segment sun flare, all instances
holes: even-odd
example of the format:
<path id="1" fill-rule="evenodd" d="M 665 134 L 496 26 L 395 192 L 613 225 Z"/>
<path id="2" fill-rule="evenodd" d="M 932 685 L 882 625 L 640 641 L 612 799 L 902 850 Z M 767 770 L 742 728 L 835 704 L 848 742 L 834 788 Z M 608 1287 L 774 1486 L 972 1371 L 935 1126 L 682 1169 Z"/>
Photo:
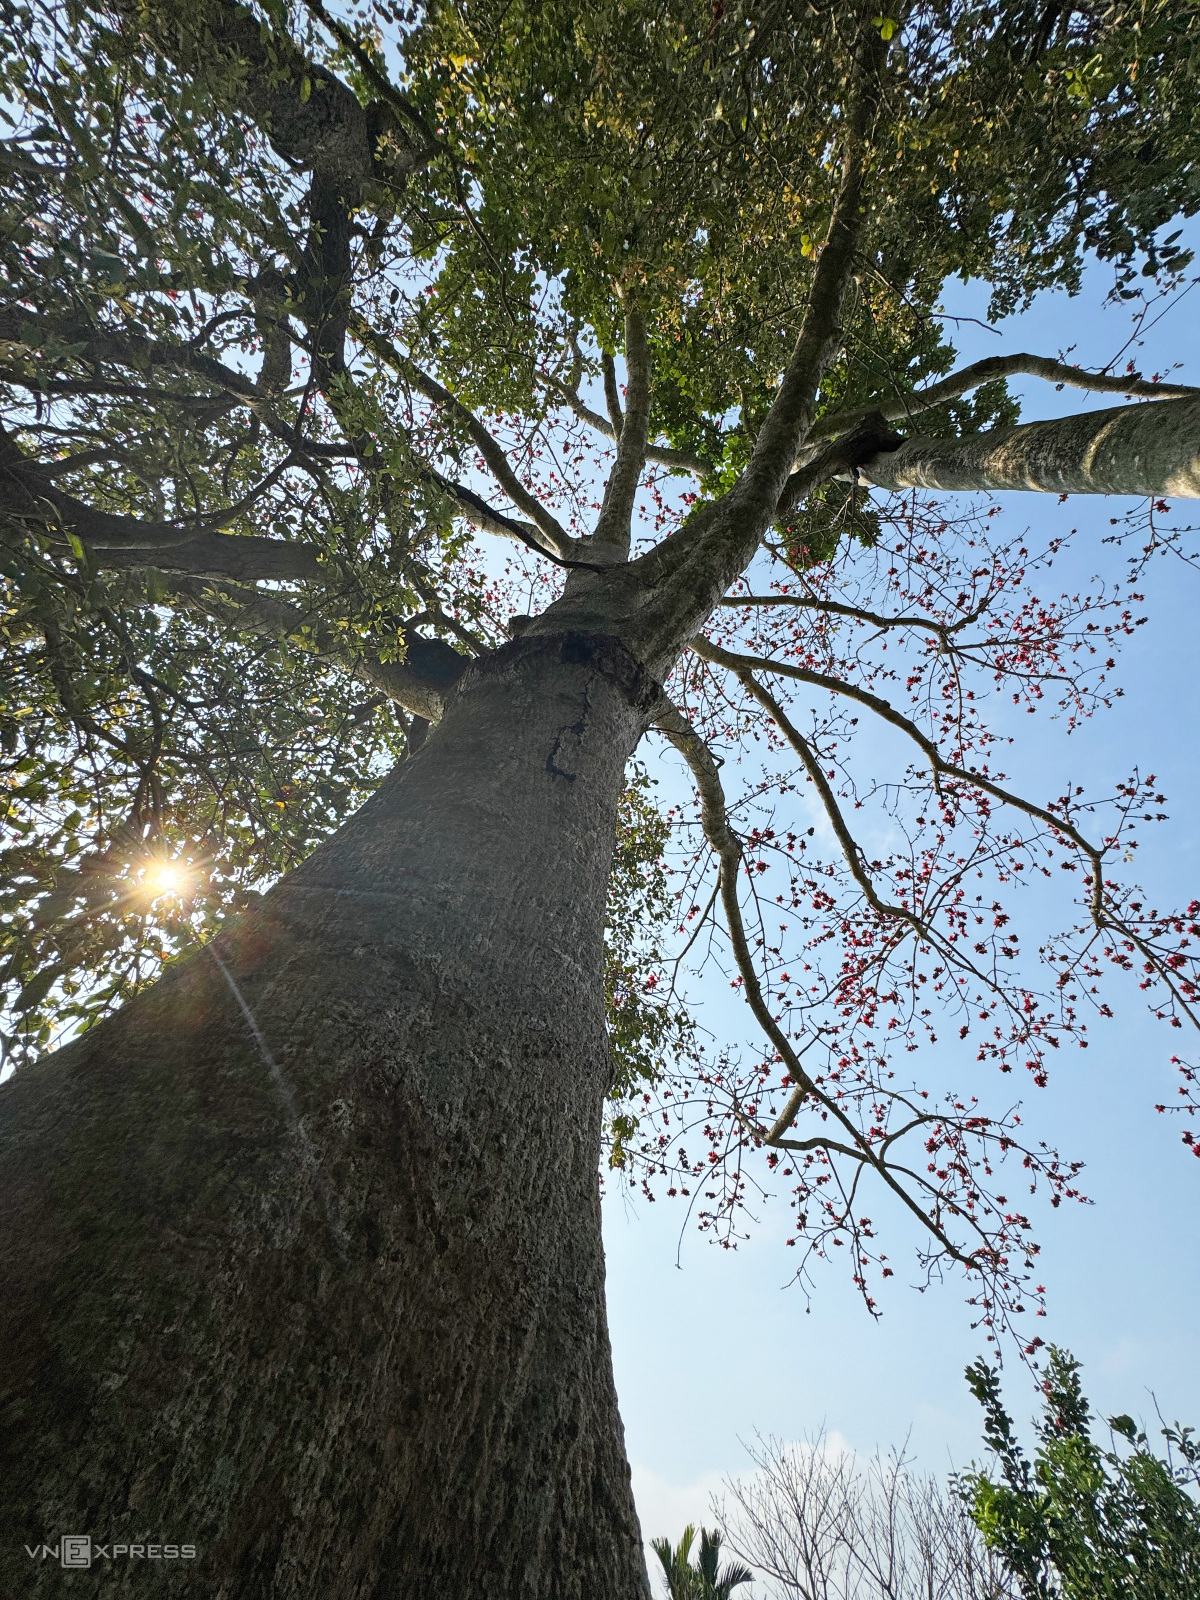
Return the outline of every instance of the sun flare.
<path id="1" fill-rule="evenodd" d="M 152 888 L 156 894 L 183 894 L 187 883 L 187 874 L 179 864 L 174 862 L 165 862 L 152 869 L 149 880 Z"/>

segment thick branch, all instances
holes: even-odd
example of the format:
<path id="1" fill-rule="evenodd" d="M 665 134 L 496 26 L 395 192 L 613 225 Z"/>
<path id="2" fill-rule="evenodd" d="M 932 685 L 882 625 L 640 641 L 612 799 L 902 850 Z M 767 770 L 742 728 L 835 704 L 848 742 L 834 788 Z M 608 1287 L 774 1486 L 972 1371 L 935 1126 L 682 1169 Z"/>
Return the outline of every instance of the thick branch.
<path id="1" fill-rule="evenodd" d="M 1082 413 L 1071 417 L 1000 429 L 958 439 L 913 438 L 860 464 L 861 480 L 884 489 L 926 488 L 956 491 L 1031 490 L 1042 492 L 1200 498 L 1200 398 L 1189 398 Z"/>
<path id="2" fill-rule="evenodd" d="M 120 569 L 150 565 L 163 570 L 245 579 L 310 580 L 321 576 L 317 550 L 312 545 L 224 534 L 217 530 L 247 508 L 249 501 L 215 514 L 184 522 L 142 520 L 96 510 L 41 478 L 37 464 L 24 457 L 13 441 L 0 429 L 0 518 L 41 527 L 52 539 L 70 534 L 87 546 L 97 566 Z"/>
<path id="3" fill-rule="evenodd" d="M 81 319 L 45 317 L 10 304 L 0 309 L 0 342 L 20 345 L 41 354 L 56 342 L 75 347 L 70 359 L 129 367 L 143 374 L 158 366 L 193 374 L 245 404 L 261 421 L 267 431 L 297 452 L 318 458 L 343 458 L 354 453 L 350 448 L 304 439 L 299 431 L 276 413 L 266 392 L 246 376 L 187 345 L 158 341 L 96 325 Z M 194 398 L 163 393 L 144 396 L 153 400 L 164 399 L 193 404 L 201 403 Z M 84 381 L 77 392 L 108 392 L 108 387 Z M 136 395 L 139 391 L 123 388 L 115 392 Z M 19 380 L 38 388 L 36 379 Z"/>
<path id="4" fill-rule="evenodd" d="M 310 545 L 250 536 L 245 537 L 210 533 L 164 550 L 150 550 L 129 548 L 96 550 L 93 559 L 97 569 L 117 570 L 150 567 L 160 571 L 245 582 L 313 581 L 323 577 L 317 549 Z"/>
<path id="5" fill-rule="evenodd" d="M 327 627 L 319 618 L 271 593 L 232 590 L 224 586 L 217 590 L 199 581 L 180 578 L 171 583 L 172 590 L 228 627 L 275 639 L 302 638 L 318 658 L 340 665 L 409 711 L 431 722 L 441 719 L 447 694 L 470 663 L 442 641 L 425 639 L 401 624 L 399 630 L 407 648 L 404 662 L 385 662 L 372 652 L 351 650 L 345 632 Z"/>
<path id="6" fill-rule="evenodd" d="M 886 425 L 869 418 L 857 430 L 826 445 L 815 459 L 786 478 L 782 495 L 774 506 L 747 504 L 738 487 L 725 496 L 700 508 L 679 530 L 623 569 L 628 590 L 628 613 L 615 615 L 613 622 L 647 658 L 671 658 L 703 624 L 728 587 L 751 560 L 767 526 L 786 510 L 830 479 L 874 456 L 880 437 L 887 434 Z M 560 620 L 570 598 L 570 590 L 558 606 Z"/>
<path id="7" fill-rule="evenodd" d="M 40 488 L 35 498 L 9 474 L 0 477 L 0 517 L 40 525 L 53 538 L 57 532 L 72 534 L 88 547 L 97 568 L 118 569 L 149 566 L 162 570 L 246 580 L 305 581 L 322 576 L 316 547 L 259 537 L 227 535 L 202 525 L 143 521 L 96 511 L 53 488 Z"/>
<path id="8" fill-rule="evenodd" d="M 309 230 L 297 276 L 297 306 L 309 329 L 314 372 L 322 392 L 328 394 L 333 376 L 342 371 L 350 289 L 350 233 L 352 216 L 379 179 L 397 189 L 428 156 L 427 149 L 416 149 L 389 108 L 386 129 L 373 108 L 363 108 L 354 92 L 331 72 L 308 58 L 285 31 L 271 30 L 248 9 L 229 0 L 113 0 L 127 26 L 142 33 L 183 72 L 209 88 L 222 101 L 253 119 L 287 163 L 310 173 Z"/>
<path id="9" fill-rule="evenodd" d="M 639 482 L 646 458 L 651 405 L 650 376 L 651 361 L 644 315 L 639 310 L 630 308 L 625 318 L 625 350 L 627 374 L 626 407 L 617 442 L 616 458 L 606 486 L 602 507 L 594 532 L 594 543 L 613 547 L 624 559 L 630 548 L 632 516 Z"/>
<path id="10" fill-rule="evenodd" d="M 756 499 L 765 499 L 773 515 L 798 452 L 812 426 L 817 392 L 822 376 L 840 347 L 842 306 L 864 225 L 864 182 L 868 155 L 866 135 L 877 104 L 879 74 L 887 51 L 875 29 L 868 27 L 863 42 L 863 58 L 857 69 L 858 83 L 847 125 L 842 178 L 825 244 L 818 259 L 811 294 L 791 360 L 759 434 L 741 487 Z"/>
<path id="11" fill-rule="evenodd" d="M 1050 359 L 1022 353 L 985 358 L 926 388 L 823 415 L 813 426 L 808 437 L 813 440 L 831 437 L 850 428 L 871 412 L 880 412 L 887 421 L 905 420 L 984 384 L 1012 375 L 1034 375 L 1052 383 L 1096 393 L 1113 393 L 1131 397 L 1169 399 L 1200 397 L 1200 388 L 1145 380 L 1138 374 L 1114 375 L 1093 373 Z"/>
<path id="12" fill-rule="evenodd" d="M 601 358 L 604 390 L 610 421 L 610 436 L 615 439 L 619 439 L 624 421 L 617 381 L 614 357 L 610 352 L 604 351 Z"/>
<path id="13" fill-rule="evenodd" d="M 374 142 L 368 115 L 354 93 L 331 72 L 307 58 L 287 34 L 267 28 L 250 10 L 229 0 L 150 0 L 144 4 L 114 0 L 114 9 L 127 26 L 143 34 L 184 73 L 208 86 L 229 104 L 251 117 L 266 133 L 276 151 L 291 164 L 320 175 L 352 207 L 360 202 L 363 185 L 376 176 L 404 177 L 422 158 L 403 143 L 388 140 L 385 171 L 376 174 Z"/>
<path id="14" fill-rule="evenodd" d="M 807 493 L 846 468 L 837 464 L 835 452 L 843 447 L 853 467 L 877 453 L 879 423 L 867 424 L 876 437 L 868 449 L 858 437 L 833 443 L 798 471 L 791 471 L 812 418 L 817 386 L 840 341 L 840 312 L 862 230 L 866 135 L 874 110 L 884 49 L 878 30 L 866 26 L 858 87 L 846 134 L 842 181 L 795 350 L 744 474 L 730 493 L 700 509 L 675 533 L 625 569 L 625 593 L 617 596 L 613 624 L 658 671 L 698 628 L 753 555 L 768 526 Z M 577 597 L 569 590 L 558 610 L 568 616 Z"/>
<path id="15" fill-rule="evenodd" d="M 395 86 L 380 69 L 372 55 L 359 41 L 353 32 L 327 10 L 320 0 L 303 0 L 306 7 L 356 60 L 362 73 L 387 105 L 418 130 L 425 147 L 423 152 L 413 152 L 414 165 L 433 156 L 440 146 L 430 126 L 413 104 Z"/>

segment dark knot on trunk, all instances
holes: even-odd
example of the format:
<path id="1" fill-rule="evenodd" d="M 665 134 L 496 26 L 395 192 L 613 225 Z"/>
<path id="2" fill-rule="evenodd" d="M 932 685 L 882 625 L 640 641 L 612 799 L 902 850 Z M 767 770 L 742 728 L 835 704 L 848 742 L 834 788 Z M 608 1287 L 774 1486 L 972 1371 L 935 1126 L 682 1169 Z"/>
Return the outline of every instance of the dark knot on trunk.
<path id="1" fill-rule="evenodd" d="M 639 716 L 648 717 L 662 699 L 662 687 L 619 638 L 612 635 L 573 630 L 543 634 L 526 631 L 534 619 L 530 619 L 517 637 L 493 652 L 476 660 L 464 678 L 464 688 L 468 687 L 473 677 L 517 670 L 524 663 L 540 659 L 568 666 L 585 666 L 614 686 Z"/>
<path id="2" fill-rule="evenodd" d="M 890 427 L 888 420 L 881 411 L 873 411 L 860 418 L 853 428 L 835 441 L 831 448 L 847 468 L 856 469 L 880 454 L 895 451 L 905 442 L 905 438 Z"/>

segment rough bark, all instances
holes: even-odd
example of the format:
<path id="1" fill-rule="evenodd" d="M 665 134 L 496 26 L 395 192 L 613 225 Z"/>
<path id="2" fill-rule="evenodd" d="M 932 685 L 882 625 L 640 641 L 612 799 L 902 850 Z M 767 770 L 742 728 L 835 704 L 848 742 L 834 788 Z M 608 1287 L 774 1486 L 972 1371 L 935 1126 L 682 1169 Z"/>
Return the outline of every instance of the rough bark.
<path id="1" fill-rule="evenodd" d="M 656 691 L 616 642 L 575 635 L 516 642 L 470 669 L 427 743 L 328 844 L 265 898 L 260 908 L 102 1025 L 0 1088 L 4 1369 L 0 1380 L 5 1594 L 59 1594 L 64 1573 L 20 1549 L 73 1532 L 119 1543 L 195 1543 L 195 1562 L 103 1559 L 70 1578 L 78 1595 L 158 1592 L 226 1600 L 421 1596 L 433 1600 L 646 1600 L 648 1592 L 612 1380 L 605 1321 L 597 1180 L 599 1115 L 610 1072 L 601 987 L 603 910 L 617 796 Z"/>
<path id="2" fill-rule="evenodd" d="M 1180 399 L 1083 413 L 1065 418 L 994 430 L 961 438 L 909 438 L 898 449 L 874 456 L 859 468 L 862 480 L 885 489 L 925 488 L 958 491 L 1022 490 L 1163 497 L 1200 497 L 1200 399 Z"/>

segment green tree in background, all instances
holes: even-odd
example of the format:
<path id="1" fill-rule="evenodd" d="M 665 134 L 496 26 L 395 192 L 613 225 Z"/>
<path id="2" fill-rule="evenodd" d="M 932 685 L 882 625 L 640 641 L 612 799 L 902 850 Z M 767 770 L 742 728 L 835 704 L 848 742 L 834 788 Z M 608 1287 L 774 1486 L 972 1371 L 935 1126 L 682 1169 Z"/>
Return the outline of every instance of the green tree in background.
<path id="1" fill-rule="evenodd" d="M 985 1436 L 1000 1468 L 1000 1482 L 981 1469 L 963 1475 L 958 1485 L 985 1540 L 1018 1577 L 1025 1600 L 1191 1600 L 1200 1590 L 1200 1449 L 1190 1428 L 1163 1427 L 1168 1450 L 1165 1458 L 1155 1454 L 1131 1417 L 1122 1414 L 1108 1420 L 1113 1447 L 1106 1449 L 1092 1439 L 1093 1418 L 1081 1388 L 1079 1363 L 1063 1351 L 1050 1346 L 1037 1446 L 1032 1459 L 1023 1452 L 1001 1400 L 998 1373 L 981 1361 L 967 1370 L 968 1383 L 985 1411 Z"/>

